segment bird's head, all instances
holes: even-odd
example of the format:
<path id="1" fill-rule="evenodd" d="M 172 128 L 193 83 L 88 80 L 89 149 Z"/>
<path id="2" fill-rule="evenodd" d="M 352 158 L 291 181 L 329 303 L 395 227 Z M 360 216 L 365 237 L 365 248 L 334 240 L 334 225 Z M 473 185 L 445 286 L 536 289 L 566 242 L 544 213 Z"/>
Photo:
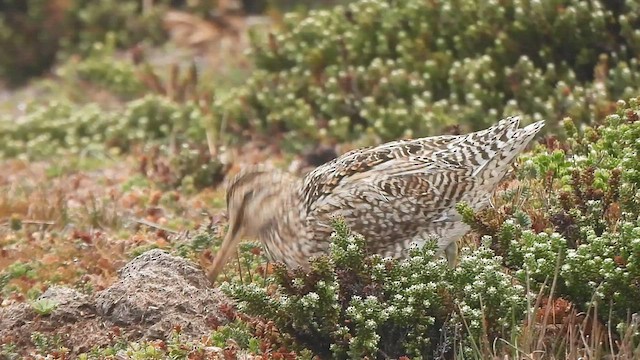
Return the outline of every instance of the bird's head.
<path id="1" fill-rule="evenodd" d="M 254 237 L 258 235 L 259 230 L 276 216 L 286 194 L 291 193 L 294 181 L 293 177 L 278 170 L 262 166 L 255 166 L 243 170 L 232 178 L 226 186 L 227 211 L 229 223 L 228 231 L 219 250 L 214 259 L 212 267 L 208 274 L 209 280 L 213 283 L 236 248 L 243 236 Z"/>

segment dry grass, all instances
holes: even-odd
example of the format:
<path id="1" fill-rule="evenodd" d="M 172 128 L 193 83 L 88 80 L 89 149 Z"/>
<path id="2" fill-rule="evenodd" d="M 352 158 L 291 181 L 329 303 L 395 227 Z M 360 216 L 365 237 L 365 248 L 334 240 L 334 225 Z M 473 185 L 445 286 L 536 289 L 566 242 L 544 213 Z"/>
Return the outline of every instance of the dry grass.
<path id="1" fill-rule="evenodd" d="M 220 198 L 220 192 L 206 191 L 188 197 L 175 191 L 163 192 L 136 174 L 136 160 L 130 158 L 104 165 L 102 169 L 86 171 L 70 168 L 67 172 L 53 177 L 49 175 L 54 165 L 43 163 L 29 163 L 22 161 L 5 161 L 2 167 L 7 170 L 0 177 L 0 268 L 7 279 L 1 291 L 2 298 L 20 301 L 39 293 L 52 283 L 66 284 L 97 290 L 104 288 L 113 280 L 116 270 L 129 260 L 136 249 L 152 247 L 169 248 L 175 245 L 168 238 L 168 233 L 143 224 L 156 224 L 176 230 L 186 230 L 195 227 L 207 218 L 203 215 L 206 211 L 216 212 L 214 198 Z M 20 271 L 25 266 L 29 271 Z"/>

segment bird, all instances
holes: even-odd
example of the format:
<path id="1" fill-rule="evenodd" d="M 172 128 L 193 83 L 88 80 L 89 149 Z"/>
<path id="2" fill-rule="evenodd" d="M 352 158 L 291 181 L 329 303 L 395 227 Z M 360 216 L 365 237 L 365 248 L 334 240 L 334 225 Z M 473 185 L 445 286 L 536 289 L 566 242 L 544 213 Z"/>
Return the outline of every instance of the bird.
<path id="1" fill-rule="evenodd" d="M 520 116 L 510 116 L 483 130 L 461 135 L 443 135 L 412 139 L 397 140 L 376 146 L 354 149 L 316 168 L 302 177 L 264 165 L 254 165 L 240 170 L 228 183 L 226 193 L 228 230 L 208 272 L 208 278 L 213 284 L 243 237 L 260 239 L 270 260 L 282 262 L 289 268 L 301 267 L 308 270 L 310 258 L 328 253 L 333 220 L 339 216 L 352 231 L 364 237 L 367 251 L 391 258 L 406 258 L 409 248 L 437 238 L 437 256 L 444 256 L 450 265 L 455 266 L 457 258 L 457 241 L 470 230 L 456 210 L 457 203 L 465 202 L 476 211 L 489 205 L 491 196 L 517 157 L 544 126 L 544 120 L 520 128 Z"/>

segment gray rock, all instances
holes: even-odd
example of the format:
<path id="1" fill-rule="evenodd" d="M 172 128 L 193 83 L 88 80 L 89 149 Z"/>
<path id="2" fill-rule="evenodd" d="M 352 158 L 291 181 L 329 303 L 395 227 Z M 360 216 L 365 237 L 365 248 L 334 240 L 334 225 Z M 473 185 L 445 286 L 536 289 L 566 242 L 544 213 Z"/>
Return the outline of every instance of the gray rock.
<path id="1" fill-rule="evenodd" d="M 181 326 L 183 336 L 194 339 L 208 334 L 216 324 L 224 324 L 227 320 L 218 311 L 220 304 L 230 302 L 218 289 L 211 288 L 202 270 L 187 260 L 173 256 L 164 251 L 155 249 L 139 256 L 119 270 L 120 280 L 108 288 L 97 294 L 95 304 L 98 314 L 119 326 L 140 325 L 145 329 L 144 337 L 152 339 L 167 337 L 175 326 Z"/>
<path id="2" fill-rule="evenodd" d="M 95 308 L 89 296 L 71 288 L 60 286 L 50 286 L 37 300 L 47 299 L 51 300 L 57 304 L 50 315 L 52 319 L 63 322 L 72 322 L 95 316 Z"/>

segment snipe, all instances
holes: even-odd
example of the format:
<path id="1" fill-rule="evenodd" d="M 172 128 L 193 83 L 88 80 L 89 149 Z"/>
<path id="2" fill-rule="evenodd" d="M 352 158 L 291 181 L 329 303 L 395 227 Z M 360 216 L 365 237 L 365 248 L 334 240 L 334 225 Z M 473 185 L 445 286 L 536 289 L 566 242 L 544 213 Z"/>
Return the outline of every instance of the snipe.
<path id="1" fill-rule="evenodd" d="M 310 257 L 327 252 L 332 229 L 331 221 L 334 216 L 341 216 L 352 230 L 365 236 L 368 251 L 391 257 L 403 257 L 412 243 L 420 245 L 433 236 L 438 238 L 438 251 L 445 254 L 450 263 L 454 262 L 457 252 L 456 241 L 469 230 L 454 207 L 462 200 L 478 210 L 488 205 L 490 196 L 506 173 L 516 156 L 521 152 L 544 125 L 543 120 L 519 129 L 519 117 L 508 117 L 487 129 L 464 135 L 447 135 L 390 142 L 374 147 L 353 150 L 315 169 L 302 179 L 290 174 L 261 166 L 243 170 L 229 182 L 226 196 L 229 220 L 229 230 L 209 272 L 209 278 L 213 282 L 243 236 L 260 238 L 272 260 L 281 261 L 290 267 L 306 266 Z"/>

